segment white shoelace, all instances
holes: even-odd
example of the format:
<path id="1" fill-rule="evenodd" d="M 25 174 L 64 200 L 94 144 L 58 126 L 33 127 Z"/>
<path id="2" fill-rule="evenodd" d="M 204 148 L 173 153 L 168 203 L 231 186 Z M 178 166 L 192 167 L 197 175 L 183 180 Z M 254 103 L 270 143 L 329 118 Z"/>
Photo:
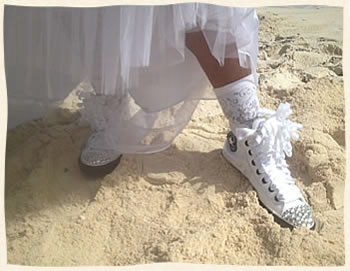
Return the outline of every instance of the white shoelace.
<path id="1" fill-rule="evenodd" d="M 277 198 L 279 201 L 288 202 L 294 201 L 298 199 L 303 198 L 301 193 L 290 173 L 285 158 L 292 156 L 292 146 L 290 140 L 293 139 L 298 139 L 297 130 L 302 128 L 301 124 L 293 122 L 287 119 L 292 112 L 288 103 L 285 104 L 281 103 L 276 112 L 263 107 L 259 113 L 260 116 L 268 116 L 259 118 L 254 121 L 252 129 L 243 128 L 237 130 L 243 130 L 243 136 L 248 136 L 248 143 L 251 148 L 253 158 L 259 170 L 259 172 L 265 175 L 270 183 L 270 187 L 273 191 L 277 191 Z"/>

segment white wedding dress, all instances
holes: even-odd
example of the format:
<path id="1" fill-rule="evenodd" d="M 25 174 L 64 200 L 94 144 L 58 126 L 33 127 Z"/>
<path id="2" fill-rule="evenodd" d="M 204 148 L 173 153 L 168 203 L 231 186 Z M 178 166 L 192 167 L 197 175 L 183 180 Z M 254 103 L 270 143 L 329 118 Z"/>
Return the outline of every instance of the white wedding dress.
<path id="1" fill-rule="evenodd" d="M 32 7 L 6 6 L 4 17 L 5 63 L 9 111 L 9 127 L 13 127 L 21 122 L 42 116 L 62 101 L 83 80 L 89 81 L 93 87 L 96 95 L 84 95 L 84 117 L 88 119 L 94 129 L 104 130 L 108 140 L 108 147 L 116 149 L 122 153 L 153 152 L 167 148 L 176 136 L 188 122 L 200 99 L 215 98 L 209 82 L 194 56 L 185 46 L 185 32 L 202 30 L 211 52 L 222 65 L 225 58 L 238 58 L 242 67 L 250 67 L 257 84 L 256 66 L 258 50 L 258 18 L 254 8 L 237 8 L 194 3 L 186 3 L 163 6 L 114 6 L 94 8 Z"/>

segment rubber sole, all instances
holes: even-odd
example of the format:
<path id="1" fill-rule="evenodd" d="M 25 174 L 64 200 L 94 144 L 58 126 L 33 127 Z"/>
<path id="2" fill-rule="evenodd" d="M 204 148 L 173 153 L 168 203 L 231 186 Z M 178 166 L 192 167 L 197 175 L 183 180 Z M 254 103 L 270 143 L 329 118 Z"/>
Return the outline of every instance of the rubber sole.
<path id="1" fill-rule="evenodd" d="M 263 202 L 260 201 L 260 198 L 259 200 L 259 204 L 268 211 L 268 213 L 272 215 L 274 219 L 274 221 L 278 224 L 283 228 L 288 228 L 292 230 L 292 229 L 296 228 L 296 227 L 290 224 L 274 213 L 265 206 Z M 316 228 L 316 222 L 314 222 L 314 225 L 308 230 L 315 230 Z"/>
<path id="2" fill-rule="evenodd" d="M 92 177 L 102 177 L 110 173 L 119 165 L 122 156 L 121 154 L 118 158 L 111 162 L 105 165 L 101 166 L 89 166 L 85 164 L 82 162 L 80 156 L 78 160 L 78 161 L 80 169 L 83 173 L 88 175 Z"/>

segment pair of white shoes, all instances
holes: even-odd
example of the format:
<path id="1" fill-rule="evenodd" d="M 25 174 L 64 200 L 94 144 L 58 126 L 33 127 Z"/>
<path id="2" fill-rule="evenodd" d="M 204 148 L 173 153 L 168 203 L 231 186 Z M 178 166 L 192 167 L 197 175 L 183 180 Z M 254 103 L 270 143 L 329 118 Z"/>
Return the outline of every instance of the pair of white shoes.
<path id="1" fill-rule="evenodd" d="M 315 224 L 312 214 L 311 208 L 304 198 L 291 175 L 285 160 L 286 154 L 289 158 L 292 154 L 291 139 L 297 139 L 297 132 L 302 126 L 287 119 L 291 112 L 289 104 L 281 104 L 275 113 L 274 111 L 262 108 L 250 127 L 238 128 L 228 134 L 223 150 L 223 154 L 226 159 L 246 176 L 257 192 L 260 200 L 265 206 L 269 210 L 275 215 L 293 227 L 300 227 L 313 228 Z M 102 132 L 91 136 L 87 144 L 81 153 L 80 160 L 80 164 L 88 168 L 106 168 L 105 174 L 113 170 L 118 164 L 122 154 L 116 151 L 108 150 L 102 150 L 94 147 L 94 142 L 103 136 Z"/>

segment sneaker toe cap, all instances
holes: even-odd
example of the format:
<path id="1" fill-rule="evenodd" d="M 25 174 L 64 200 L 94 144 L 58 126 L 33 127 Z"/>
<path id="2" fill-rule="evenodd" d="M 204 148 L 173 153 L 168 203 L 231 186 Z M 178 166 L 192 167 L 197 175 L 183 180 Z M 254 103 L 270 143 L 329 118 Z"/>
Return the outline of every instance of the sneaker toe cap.
<path id="1" fill-rule="evenodd" d="M 288 208 L 282 213 L 282 217 L 286 222 L 295 227 L 304 227 L 309 228 L 309 229 L 313 227 L 315 223 L 311 208 L 308 204 L 300 204 L 293 207 Z"/>

